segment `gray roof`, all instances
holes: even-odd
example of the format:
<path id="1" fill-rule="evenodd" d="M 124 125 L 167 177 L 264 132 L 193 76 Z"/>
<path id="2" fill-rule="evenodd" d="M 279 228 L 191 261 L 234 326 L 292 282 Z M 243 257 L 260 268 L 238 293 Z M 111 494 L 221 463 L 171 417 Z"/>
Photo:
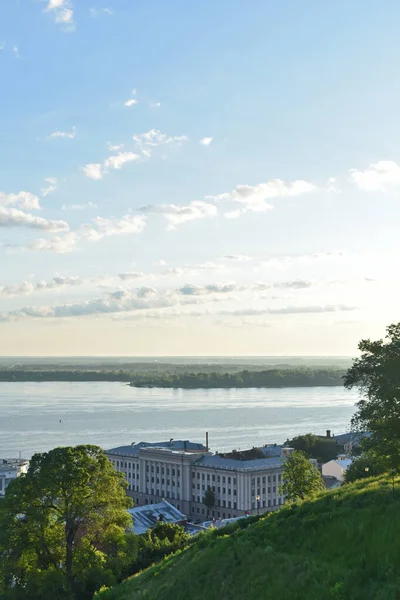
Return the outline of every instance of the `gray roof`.
<path id="1" fill-rule="evenodd" d="M 260 449 L 266 457 L 280 457 L 281 455 L 282 448 L 283 446 L 276 444 L 272 444 L 261 447 Z"/>
<path id="2" fill-rule="evenodd" d="M 192 466 L 215 468 L 215 467 L 230 470 L 239 470 L 243 471 L 250 470 L 259 470 L 267 468 L 278 468 L 282 467 L 286 459 L 283 457 L 277 457 L 256 459 L 245 461 L 224 458 L 218 455 L 211 456 L 204 456 L 195 461 Z"/>
<path id="3" fill-rule="evenodd" d="M 165 500 L 155 504 L 141 506 L 137 506 L 127 510 L 133 518 L 133 529 L 135 534 L 144 534 L 149 529 L 153 527 L 157 524 L 159 515 L 163 515 L 163 522 L 168 523 L 178 523 L 186 520 L 186 516 Z"/>
<path id="4" fill-rule="evenodd" d="M 106 454 L 111 454 L 129 456 L 138 456 L 141 448 L 163 448 L 172 450 L 201 451 L 206 451 L 205 447 L 202 443 L 191 442 L 188 440 L 171 440 L 173 441 L 149 442 L 140 442 L 136 444 L 134 443 L 130 445 L 122 446 L 106 450 Z"/>
<path id="5" fill-rule="evenodd" d="M 371 432 L 351 432 L 342 434 L 336 435 L 331 439 L 342 445 L 350 443 L 354 445 L 359 445 L 362 441 L 362 440 L 371 436 Z"/>

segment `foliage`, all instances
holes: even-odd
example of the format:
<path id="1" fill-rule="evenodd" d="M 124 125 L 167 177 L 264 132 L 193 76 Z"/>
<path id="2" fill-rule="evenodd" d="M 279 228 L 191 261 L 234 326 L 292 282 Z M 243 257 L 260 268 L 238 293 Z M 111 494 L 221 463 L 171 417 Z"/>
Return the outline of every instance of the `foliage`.
<path id="1" fill-rule="evenodd" d="M 344 371 L 332 368 L 312 368 L 300 367 L 276 368 L 260 370 L 254 369 L 235 370 L 225 365 L 221 367 L 201 365 L 201 371 L 195 372 L 175 366 L 169 370 L 164 369 L 154 370 L 150 369 L 145 371 L 135 369 L 85 368 L 87 369 L 56 368 L 47 370 L 42 368 L 6 368 L 0 369 L 0 381 L 36 381 L 40 382 L 53 381 L 114 381 L 127 382 L 133 387 L 151 387 L 174 388 L 233 388 L 264 387 L 268 388 L 318 386 L 343 386 L 342 378 Z"/>
<path id="2" fill-rule="evenodd" d="M 280 487 L 280 493 L 284 495 L 287 501 L 291 502 L 311 496 L 325 489 L 322 477 L 318 470 L 302 452 L 295 451 L 288 455 L 283 470 L 283 483 Z"/>
<path id="3" fill-rule="evenodd" d="M 126 509 L 131 504 L 125 493 L 125 484 L 121 474 L 117 473 L 99 446 L 83 446 L 58 448 L 46 453 L 36 454 L 32 457 L 27 474 L 10 483 L 1 506 L 0 519 L 0 552 L 2 556 L 0 575 L 5 589 L 4 598 L 52 599 L 91 598 L 94 591 L 107 582 L 115 582 L 118 574 L 112 567 L 117 563 L 126 544 L 125 531 L 131 519 Z"/>
<path id="4" fill-rule="evenodd" d="M 150 569 L 118 586 L 97 594 L 96 600 L 204 600 L 306 600 L 397 600 L 400 587 L 400 547 L 398 539 L 400 527 L 399 490 L 393 495 L 385 477 L 343 486 L 319 496 L 314 500 L 287 505 L 280 510 L 259 518 L 242 519 L 233 526 L 207 533 L 189 548 L 165 559 Z"/>
<path id="5" fill-rule="evenodd" d="M 215 506 L 216 500 L 215 492 L 213 491 L 211 487 L 208 487 L 203 497 L 203 503 L 207 508 L 207 517 L 208 515 L 210 510 Z"/>
<path id="6" fill-rule="evenodd" d="M 370 431 L 371 437 L 364 442 L 367 447 L 373 448 L 376 453 L 389 463 L 391 468 L 400 468 L 400 323 L 390 325 L 386 331 L 386 341 L 382 340 L 372 341 L 368 339 L 361 340 L 358 347 L 362 354 L 359 358 L 355 359 L 352 366 L 348 371 L 345 377 L 345 386 L 350 389 L 356 387 L 360 391 L 362 398 L 357 404 L 357 411 L 352 420 L 353 429 L 357 431 Z"/>
<path id="7" fill-rule="evenodd" d="M 302 452 L 309 458 L 313 458 L 321 463 L 325 463 L 336 458 L 344 450 L 343 446 L 337 443 L 334 438 L 322 437 L 309 433 L 304 435 L 298 436 L 291 440 L 287 440 L 286 445 Z"/>
<path id="8" fill-rule="evenodd" d="M 383 474 L 388 470 L 388 466 L 386 462 L 372 450 L 369 450 L 353 460 L 349 467 L 347 469 L 345 475 L 345 483 L 351 483 L 357 480 Z"/>

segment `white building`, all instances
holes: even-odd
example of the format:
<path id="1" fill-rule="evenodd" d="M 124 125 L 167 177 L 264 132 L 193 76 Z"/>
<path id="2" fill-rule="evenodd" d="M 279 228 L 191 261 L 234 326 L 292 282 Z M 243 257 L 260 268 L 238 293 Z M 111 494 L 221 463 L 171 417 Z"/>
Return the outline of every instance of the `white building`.
<path id="1" fill-rule="evenodd" d="M 16 478 L 23 473 L 27 472 L 29 461 L 22 459 L 0 459 L 0 497 L 4 496 L 6 489 L 11 481 Z"/>
<path id="2" fill-rule="evenodd" d="M 246 459 L 237 452 L 238 458 L 213 455 L 201 444 L 178 440 L 169 442 L 149 443 L 142 442 L 109 450 L 105 452 L 117 470 L 125 474 L 128 484 L 127 494 L 134 499 L 136 505 L 153 504 L 166 499 L 192 520 L 202 521 L 207 515 L 207 509 L 203 503 L 203 496 L 209 487 L 214 491 L 216 500 L 215 505 L 210 512 L 209 516 L 222 519 L 242 516 L 248 513 L 254 514 L 274 510 L 283 504 L 284 498 L 279 493 L 279 487 L 282 482 L 282 469 L 286 458 L 281 453 L 281 447 L 274 445 L 257 450 L 261 458 Z"/>
<path id="3" fill-rule="evenodd" d="M 322 465 L 322 475 L 326 477 L 335 477 L 341 484 L 344 480 L 345 474 L 348 468 L 352 462 L 352 458 L 337 458 L 339 459 L 332 460 Z"/>

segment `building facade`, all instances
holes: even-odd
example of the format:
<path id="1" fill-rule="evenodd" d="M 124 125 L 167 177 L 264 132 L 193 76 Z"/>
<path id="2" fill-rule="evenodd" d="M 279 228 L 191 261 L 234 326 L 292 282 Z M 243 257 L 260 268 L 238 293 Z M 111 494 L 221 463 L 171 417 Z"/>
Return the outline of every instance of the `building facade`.
<path id="1" fill-rule="evenodd" d="M 148 444 L 144 442 L 116 448 L 106 451 L 107 456 L 117 470 L 124 473 L 128 483 L 127 494 L 133 498 L 136 505 L 153 504 L 165 499 L 192 520 L 203 521 L 208 516 L 222 519 L 260 513 L 276 509 L 283 504 L 284 499 L 278 491 L 282 481 L 282 472 L 287 450 L 276 446 L 262 448 L 261 458 L 249 459 L 235 459 L 210 453 L 205 446 L 187 441 L 171 441 Z M 203 503 L 203 497 L 209 487 L 215 493 L 215 504 L 209 512 Z"/>
<path id="2" fill-rule="evenodd" d="M 26 473 L 28 467 L 29 461 L 22 459 L 0 459 L 0 497 L 4 496 L 6 489 L 11 481 L 15 479 L 23 473 Z"/>

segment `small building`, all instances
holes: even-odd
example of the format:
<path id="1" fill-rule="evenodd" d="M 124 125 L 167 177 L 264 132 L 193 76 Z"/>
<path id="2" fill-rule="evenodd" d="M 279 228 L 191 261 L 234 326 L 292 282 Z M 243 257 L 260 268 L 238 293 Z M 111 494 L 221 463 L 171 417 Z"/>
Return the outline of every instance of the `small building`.
<path id="1" fill-rule="evenodd" d="M 23 473 L 27 472 L 29 461 L 24 459 L 0 459 L 0 497 L 4 497 L 6 489 L 11 481 L 15 479 Z"/>
<path id="2" fill-rule="evenodd" d="M 322 465 L 322 473 L 323 477 L 333 477 L 337 479 L 341 484 L 344 480 L 345 474 L 348 468 L 351 464 L 353 459 L 351 458 L 337 458 L 339 459 L 332 460 Z"/>
<path id="3" fill-rule="evenodd" d="M 140 535 L 146 533 L 147 530 L 152 528 L 157 525 L 158 522 L 170 523 L 178 525 L 185 525 L 187 521 L 187 517 L 171 504 L 164 500 L 155 504 L 134 507 L 128 510 L 133 520 L 133 529 L 134 533 Z"/>

